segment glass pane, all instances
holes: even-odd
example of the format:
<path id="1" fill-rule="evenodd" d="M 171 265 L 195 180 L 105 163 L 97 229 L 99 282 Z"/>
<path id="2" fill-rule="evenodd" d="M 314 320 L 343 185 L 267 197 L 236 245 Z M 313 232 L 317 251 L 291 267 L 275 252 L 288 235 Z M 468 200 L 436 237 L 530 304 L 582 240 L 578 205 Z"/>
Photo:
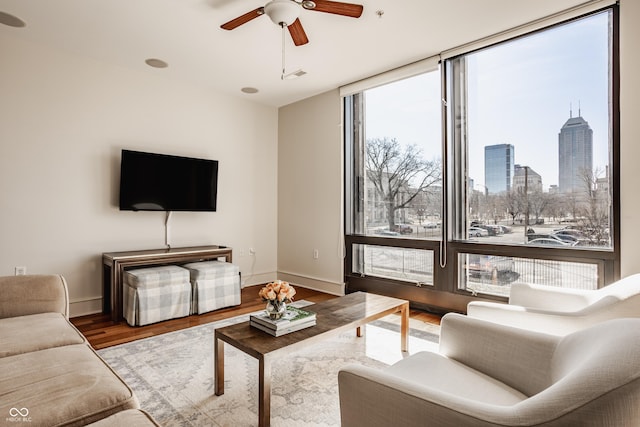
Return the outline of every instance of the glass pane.
<path id="1" fill-rule="evenodd" d="M 364 103 L 364 134 L 363 163 L 364 185 L 362 189 L 365 212 L 362 218 L 364 234 L 371 235 L 432 239 L 440 239 L 442 195 L 440 73 L 436 71 L 403 80 L 365 91 L 363 95 Z"/>
<path id="2" fill-rule="evenodd" d="M 452 64 L 460 84 L 454 97 L 462 114 L 466 111 L 465 129 L 459 132 L 467 148 L 468 170 L 456 172 L 467 184 L 468 193 L 457 196 L 468 200 L 461 205 L 466 212 L 468 234 L 456 237 L 487 243 L 523 244 L 559 247 L 583 246 L 611 249 L 612 184 L 610 98 L 611 51 L 610 32 L 610 12 L 604 12 L 455 59 Z"/>
<path id="3" fill-rule="evenodd" d="M 597 264 L 588 264 L 572 262 L 485 255 L 473 254 L 459 254 L 459 261 L 461 278 L 459 288 L 469 291 L 475 294 L 488 294 L 508 297 L 511 283 L 528 283 L 578 289 L 597 289 L 598 268 Z"/>
<path id="4" fill-rule="evenodd" d="M 433 251 L 429 250 L 400 248 L 371 245 L 354 244 L 353 247 L 353 273 L 370 276 L 413 282 L 423 285 L 433 285 Z"/>

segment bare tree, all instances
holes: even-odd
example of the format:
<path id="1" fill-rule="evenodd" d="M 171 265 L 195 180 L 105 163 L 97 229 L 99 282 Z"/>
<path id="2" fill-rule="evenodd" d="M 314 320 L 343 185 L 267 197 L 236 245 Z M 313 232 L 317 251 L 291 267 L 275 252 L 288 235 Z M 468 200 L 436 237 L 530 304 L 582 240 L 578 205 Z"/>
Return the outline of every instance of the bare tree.
<path id="1" fill-rule="evenodd" d="M 470 214 L 470 220 L 481 220 L 481 212 L 482 198 L 483 196 L 481 192 L 475 190 L 470 192 L 468 199 L 469 208 Z"/>
<path id="2" fill-rule="evenodd" d="M 502 195 L 491 194 L 487 196 L 487 203 L 486 201 L 487 209 L 487 214 L 488 218 L 491 218 L 494 224 L 497 224 L 499 220 L 503 218 L 503 212 L 504 214 L 503 205 L 503 200 Z"/>
<path id="3" fill-rule="evenodd" d="M 577 190 L 573 190 L 562 194 L 563 199 L 562 203 L 564 206 L 565 213 L 569 213 L 571 215 L 571 219 L 575 220 L 579 217 L 580 195 Z"/>
<path id="4" fill-rule="evenodd" d="M 423 158 L 422 151 L 415 145 L 407 145 L 403 147 L 395 138 L 368 138 L 366 146 L 366 159 L 367 177 L 372 183 L 380 197 L 384 201 L 387 211 L 387 217 L 390 231 L 395 227 L 395 212 L 410 205 L 417 195 L 431 187 L 441 183 L 441 166 L 439 160 L 428 161 Z"/>
<path id="5" fill-rule="evenodd" d="M 598 181 L 603 171 L 597 167 L 594 171 L 586 170 L 581 171 L 580 176 L 584 184 L 584 196 L 579 208 L 584 230 L 589 237 L 591 244 L 600 245 L 609 243 L 609 225 L 610 197 L 608 191 L 598 188 Z"/>
<path id="6" fill-rule="evenodd" d="M 516 224 L 515 223 L 516 218 L 523 212 L 522 207 L 523 207 L 521 194 L 515 189 L 512 189 L 504 194 L 503 199 L 503 205 L 508 213 L 512 218 L 512 224 Z"/>
<path id="7" fill-rule="evenodd" d="M 547 195 L 548 199 L 548 203 L 545 210 L 547 213 L 554 221 L 559 222 L 564 213 L 564 208 L 561 195 L 548 193 Z"/>
<path id="8" fill-rule="evenodd" d="M 528 200 L 531 214 L 532 212 L 535 216 L 535 223 L 538 223 L 541 215 L 545 212 L 550 202 L 550 199 L 547 193 L 545 193 L 541 190 L 536 190 L 531 192 L 528 196 Z"/>

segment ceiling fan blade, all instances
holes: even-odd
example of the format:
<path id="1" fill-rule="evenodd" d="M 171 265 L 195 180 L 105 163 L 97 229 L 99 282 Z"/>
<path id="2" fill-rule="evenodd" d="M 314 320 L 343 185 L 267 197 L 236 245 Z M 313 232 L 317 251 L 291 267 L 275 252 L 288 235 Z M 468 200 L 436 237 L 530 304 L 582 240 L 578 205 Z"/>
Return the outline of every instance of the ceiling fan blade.
<path id="1" fill-rule="evenodd" d="M 296 19 L 292 24 L 288 26 L 288 30 L 296 46 L 307 44 L 309 41 L 302 25 L 299 19 Z"/>
<path id="2" fill-rule="evenodd" d="M 355 18 L 359 18 L 362 14 L 363 6 L 358 4 L 348 3 L 326 0 L 313 0 L 315 7 L 307 9 L 309 10 L 328 13 L 336 14 Z"/>
<path id="3" fill-rule="evenodd" d="M 227 30 L 232 30 L 264 14 L 264 10 L 263 6 L 258 8 L 246 13 L 222 25 L 221 24 L 221 28 Z"/>

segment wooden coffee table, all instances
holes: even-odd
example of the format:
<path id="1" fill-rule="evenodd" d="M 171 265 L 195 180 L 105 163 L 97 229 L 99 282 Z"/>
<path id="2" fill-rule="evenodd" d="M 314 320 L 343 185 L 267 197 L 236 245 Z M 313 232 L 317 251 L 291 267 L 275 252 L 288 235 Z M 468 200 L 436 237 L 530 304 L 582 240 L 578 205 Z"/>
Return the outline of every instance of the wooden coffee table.
<path id="1" fill-rule="evenodd" d="M 259 426 L 266 427 L 270 425 L 271 369 L 271 362 L 282 353 L 288 354 L 296 349 L 308 346 L 349 329 L 357 329 L 357 336 L 361 336 L 361 326 L 367 323 L 393 313 L 401 312 L 401 332 L 400 347 L 403 352 L 408 351 L 409 309 L 409 301 L 363 292 L 358 292 L 308 306 L 309 310 L 318 314 L 315 326 L 278 337 L 274 337 L 256 328 L 251 327 L 248 321 L 215 330 L 214 347 L 214 373 L 215 395 L 224 395 L 224 343 L 229 344 L 259 360 Z"/>

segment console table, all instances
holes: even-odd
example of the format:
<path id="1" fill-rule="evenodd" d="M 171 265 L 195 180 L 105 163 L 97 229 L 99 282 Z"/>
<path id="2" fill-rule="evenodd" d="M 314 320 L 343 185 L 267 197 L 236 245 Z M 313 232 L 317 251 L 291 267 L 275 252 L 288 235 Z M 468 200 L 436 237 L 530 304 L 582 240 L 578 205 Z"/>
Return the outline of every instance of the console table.
<path id="1" fill-rule="evenodd" d="M 201 261 L 224 258 L 226 262 L 232 262 L 232 248 L 214 245 L 212 246 L 203 246 L 133 251 L 103 253 L 103 313 L 110 313 L 113 321 L 117 322 L 123 319 L 123 280 L 124 270 L 131 267 L 148 266 L 178 263 Z"/>

